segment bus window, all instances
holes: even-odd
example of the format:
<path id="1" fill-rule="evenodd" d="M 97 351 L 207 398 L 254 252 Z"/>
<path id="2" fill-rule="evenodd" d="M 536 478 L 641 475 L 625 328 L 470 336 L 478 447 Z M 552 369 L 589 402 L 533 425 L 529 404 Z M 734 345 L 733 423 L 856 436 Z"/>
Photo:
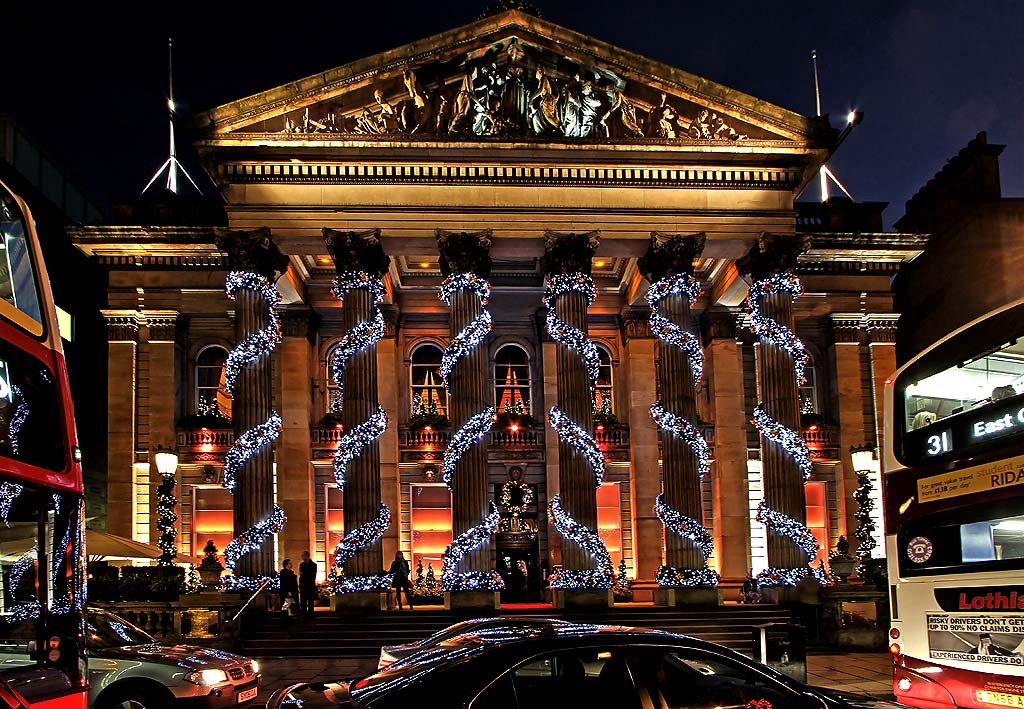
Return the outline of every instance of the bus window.
<path id="1" fill-rule="evenodd" d="M 64 471 L 67 461 L 65 424 L 61 414 L 60 398 L 55 377 L 40 362 L 8 342 L 0 340 L 0 456 L 56 471 Z"/>
<path id="2" fill-rule="evenodd" d="M 43 333 L 43 321 L 28 241 L 28 231 L 24 218 L 13 197 L 0 188 L 0 312 L 36 336 Z"/>

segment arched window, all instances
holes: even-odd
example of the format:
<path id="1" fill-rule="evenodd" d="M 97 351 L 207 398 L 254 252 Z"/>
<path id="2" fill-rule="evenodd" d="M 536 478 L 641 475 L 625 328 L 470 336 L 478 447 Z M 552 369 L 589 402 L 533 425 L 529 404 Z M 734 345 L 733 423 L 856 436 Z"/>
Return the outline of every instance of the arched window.
<path id="1" fill-rule="evenodd" d="M 411 359 L 411 414 L 434 414 L 447 416 L 447 395 L 439 372 L 443 351 L 437 344 L 427 343 L 414 348 Z"/>
<path id="2" fill-rule="evenodd" d="M 613 385 L 613 370 L 611 353 L 604 345 L 596 344 L 599 360 L 598 378 L 596 383 L 594 407 L 596 411 L 610 413 L 614 412 Z"/>
<path id="3" fill-rule="evenodd" d="M 809 353 L 804 372 L 805 381 L 799 385 L 799 392 L 801 411 L 802 414 L 814 414 L 819 413 L 819 407 L 816 383 L 816 367 Z"/>
<path id="4" fill-rule="evenodd" d="M 531 403 L 531 371 L 528 353 L 518 345 L 509 344 L 500 348 L 496 354 L 494 367 L 495 401 L 498 413 L 521 414 L 532 414 Z"/>
<path id="5" fill-rule="evenodd" d="M 325 361 L 325 378 L 327 395 L 326 404 L 327 412 L 340 412 L 341 408 L 341 391 L 334 380 L 333 373 L 333 361 L 338 345 L 336 344 L 329 349 Z"/>
<path id="6" fill-rule="evenodd" d="M 217 345 L 210 345 L 202 349 L 195 358 L 195 390 L 194 395 L 195 413 L 201 415 L 222 416 L 230 419 L 231 411 L 231 402 L 224 385 L 224 366 L 227 356 L 227 351 L 224 347 Z"/>

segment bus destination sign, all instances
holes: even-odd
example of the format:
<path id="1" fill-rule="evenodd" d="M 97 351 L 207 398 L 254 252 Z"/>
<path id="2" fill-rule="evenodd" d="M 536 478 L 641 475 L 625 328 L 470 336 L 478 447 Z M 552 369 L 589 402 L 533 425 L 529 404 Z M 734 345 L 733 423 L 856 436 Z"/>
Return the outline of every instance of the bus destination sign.
<path id="1" fill-rule="evenodd" d="M 969 467 L 921 479 L 917 482 L 919 503 L 933 502 L 954 497 L 1024 484 L 1024 455 L 981 465 Z"/>
<path id="2" fill-rule="evenodd" d="M 945 420 L 946 425 L 943 429 L 934 425 L 920 431 L 919 436 L 914 436 L 925 460 L 944 457 L 948 454 L 983 447 L 991 441 L 1014 435 L 1024 435 L 1024 397 L 1016 396 L 1001 402 L 992 402 L 972 412 L 963 412 Z"/>

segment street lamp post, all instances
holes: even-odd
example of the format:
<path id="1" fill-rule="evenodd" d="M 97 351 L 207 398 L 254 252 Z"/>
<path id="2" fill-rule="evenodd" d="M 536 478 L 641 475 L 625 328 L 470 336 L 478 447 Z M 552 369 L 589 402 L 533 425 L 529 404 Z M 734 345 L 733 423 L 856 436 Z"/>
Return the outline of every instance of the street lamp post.
<path id="1" fill-rule="evenodd" d="M 176 541 L 177 531 L 175 524 L 178 518 L 175 510 L 177 502 L 174 492 L 176 485 L 175 475 L 178 463 L 177 453 L 172 449 L 165 449 L 162 445 L 157 447 L 153 457 L 158 471 L 161 477 L 161 483 L 157 489 L 157 526 L 161 533 L 157 546 L 161 549 L 162 554 L 158 561 L 159 566 L 173 566 L 177 555 Z"/>
<path id="2" fill-rule="evenodd" d="M 865 579 L 865 575 L 874 550 L 877 545 L 874 535 L 876 527 L 872 512 L 874 506 L 871 475 L 876 465 L 874 446 L 868 444 L 852 446 L 850 450 L 853 467 L 859 484 L 853 496 L 858 505 L 855 517 L 859 523 L 854 535 L 858 542 L 856 554 L 860 562 L 857 572 L 861 579 Z"/>

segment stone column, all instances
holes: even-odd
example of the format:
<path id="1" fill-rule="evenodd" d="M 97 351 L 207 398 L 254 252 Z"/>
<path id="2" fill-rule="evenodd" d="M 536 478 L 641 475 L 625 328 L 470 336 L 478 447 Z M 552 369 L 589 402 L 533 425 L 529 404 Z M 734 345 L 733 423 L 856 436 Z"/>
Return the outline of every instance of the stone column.
<path id="1" fill-rule="evenodd" d="M 748 575 L 751 549 L 750 538 L 750 516 L 748 508 L 747 447 L 747 423 L 749 416 L 745 409 L 743 364 L 737 337 L 737 314 L 728 310 L 712 308 L 701 314 L 701 326 L 706 355 L 706 384 L 710 389 L 715 429 L 714 453 L 715 463 L 713 498 L 715 547 L 719 563 L 719 573 L 724 580 L 739 581 Z"/>
<path id="2" fill-rule="evenodd" d="M 490 512 L 491 497 L 487 482 L 487 452 L 484 440 L 479 440 L 467 450 L 457 462 L 450 484 L 452 494 L 453 538 L 457 538 L 480 524 Z M 456 436 L 472 417 L 493 408 L 486 386 L 487 354 L 482 342 L 457 359 L 448 381 L 449 411 L 452 428 Z M 489 254 L 492 238 L 490 230 L 470 233 L 438 230 L 436 235 L 440 256 L 440 267 L 445 276 L 462 274 L 485 278 L 490 274 L 491 260 Z M 478 295 L 470 288 L 462 288 L 452 292 L 450 302 L 450 336 L 453 343 L 461 332 L 484 315 L 485 310 Z M 492 554 L 493 544 L 487 543 L 466 555 L 458 566 L 458 571 L 488 575 L 493 569 Z M 495 598 L 485 598 L 485 594 L 459 599 L 454 597 L 450 599 L 452 606 L 469 605 L 495 606 Z"/>
<path id="3" fill-rule="evenodd" d="M 768 337 L 761 335 L 759 351 L 759 389 L 763 407 L 769 416 L 782 426 L 800 435 L 800 404 L 793 357 Z M 795 459 L 778 444 L 762 435 L 761 440 L 763 477 L 766 502 L 770 509 L 787 516 L 802 525 L 806 525 L 806 509 L 803 475 Z M 809 237 L 780 234 L 764 234 L 745 257 L 736 262 L 738 270 L 753 283 L 790 271 L 796 266 L 797 257 L 810 247 Z M 768 529 L 768 558 L 770 567 L 782 569 L 807 569 L 808 561 L 803 551 L 789 538 Z M 762 314 L 792 332 L 794 328 L 793 297 L 789 292 L 772 292 L 759 299 Z"/>
<path id="4" fill-rule="evenodd" d="M 278 540 L 280 558 L 298 558 L 303 550 L 313 550 L 315 537 L 315 518 L 310 424 L 313 417 L 310 384 L 312 376 L 312 342 L 315 338 L 319 319 L 311 309 L 303 307 L 286 309 L 280 312 L 282 340 L 274 354 L 280 379 L 278 399 L 282 421 L 281 436 L 277 443 L 278 500 L 288 519 L 288 523 Z"/>
<path id="5" fill-rule="evenodd" d="M 559 499 L 564 510 L 580 525 L 592 531 L 597 531 L 596 480 L 594 470 L 577 449 L 560 437 L 558 448 L 559 472 Z M 556 341 L 557 391 L 557 406 L 561 413 L 593 436 L 593 395 L 590 377 L 583 356 L 550 333 Z M 582 274 L 589 279 L 593 255 L 599 245 L 599 233 L 567 234 L 546 232 L 544 267 L 547 278 L 567 274 Z M 555 319 L 584 333 L 588 330 L 587 312 L 589 305 L 587 295 L 579 291 L 571 290 L 558 297 L 554 304 Z M 562 567 L 569 570 L 586 570 L 594 568 L 594 559 L 577 544 L 569 540 L 562 540 Z M 564 602 L 568 605 L 606 603 L 610 593 L 588 593 L 583 590 L 564 593 Z"/>
<path id="6" fill-rule="evenodd" d="M 176 332 L 179 313 L 175 311 L 165 311 L 145 310 L 140 314 L 142 327 L 140 331 L 140 361 L 145 357 L 146 370 L 144 382 L 142 367 L 139 368 L 139 435 L 136 446 L 149 452 L 150 466 L 150 499 L 151 543 L 156 543 L 161 533 L 158 526 L 159 515 L 157 509 L 158 496 L 156 489 L 161 479 L 151 454 L 159 446 L 172 449 L 176 446 L 176 405 L 181 399 L 177 390 L 178 378 L 177 373 Z M 174 526 L 180 530 L 180 517 Z M 180 546 L 180 537 L 176 542 L 176 546 Z M 143 431 L 147 435 L 143 441 Z"/>
<path id="7" fill-rule="evenodd" d="M 385 326 L 384 337 L 377 343 L 378 387 L 379 402 L 386 411 L 398 412 L 399 408 L 400 387 L 407 386 L 398 341 L 399 311 L 393 307 L 384 309 Z M 401 497 L 400 482 L 398 425 L 389 425 L 379 439 L 381 500 L 392 510 L 399 511 Z M 393 559 L 400 546 L 400 525 L 397 521 L 389 527 L 382 540 L 382 559 L 387 560 Z"/>
<path id="8" fill-rule="evenodd" d="M 135 539 L 133 511 L 135 501 L 134 478 L 136 413 L 138 316 L 135 311 L 103 310 L 102 314 L 106 322 L 108 345 L 107 416 L 107 466 L 108 506 L 107 532 Z"/>
<path id="9" fill-rule="evenodd" d="M 699 523 L 703 520 L 700 468 L 696 452 L 682 436 L 661 430 L 663 502 L 673 510 Z M 681 345 L 665 341 L 669 334 L 665 332 L 658 341 L 659 366 L 657 370 L 658 398 L 662 409 L 695 427 L 697 419 L 696 390 L 693 370 L 688 356 Z M 647 253 L 638 263 L 638 267 L 652 285 L 671 278 L 682 284 L 692 277 L 694 260 L 702 252 L 705 240 L 704 234 L 687 235 L 653 232 Z M 690 300 L 685 291 L 674 289 L 656 303 L 657 311 L 650 314 L 654 323 L 659 314 L 665 321 L 664 328 L 679 328 L 673 332 L 680 338 L 691 329 Z M 695 544 L 670 530 L 665 530 L 666 567 L 677 570 L 695 571 L 706 568 L 704 556 Z"/>
<path id="10" fill-rule="evenodd" d="M 264 446 L 246 462 L 237 476 L 234 494 L 234 536 L 238 535 L 270 517 L 275 508 L 274 489 L 273 446 Z M 256 273 L 274 283 L 277 274 L 286 271 L 289 262 L 272 241 L 269 227 L 250 231 L 216 230 L 215 237 L 218 248 L 227 253 L 229 270 Z M 236 441 L 246 432 L 265 423 L 272 415 L 272 372 L 270 356 L 263 355 L 252 363 L 244 365 L 239 372 L 232 403 L 232 419 Z M 241 287 L 235 294 L 235 342 L 239 343 L 269 326 L 267 303 L 257 291 Z M 237 576 L 255 578 L 276 573 L 273 541 L 267 540 L 256 550 L 241 557 L 234 571 Z"/>
<path id="11" fill-rule="evenodd" d="M 620 401 L 626 401 L 629 430 L 630 488 L 633 495 L 633 524 L 637 580 L 652 581 L 663 562 L 663 527 L 654 512 L 655 500 L 660 491 L 658 430 L 650 414 L 650 405 L 657 397 L 656 379 L 651 375 L 655 370 L 655 351 L 657 343 L 650 329 L 648 311 L 630 310 L 623 313 L 622 326 L 625 343 L 626 376 L 624 391 L 620 387 L 616 392 Z M 647 598 L 639 599 L 635 590 L 634 600 L 651 600 L 649 591 Z"/>
<path id="12" fill-rule="evenodd" d="M 379 439 L 374 438 L 349 465 L 345 483 L 343 516 L 346 535 L 356 528 L 374 521 L 378 516 L 381 499 L 380 452 Z M 342 410 L 342 424 L 346 433 L 372 417 L 379 408 L 376 346 L 371 346 L 360 350 L 349 359 L 344 372 Z M 380 231 L 342 232 L 324 228 L 324 238 L 339 276 L 349 272 L 364 272 L 372 279 L 381 279 L 390 265 L 390 259 L 384 254 L 380 240 Z M 342 328 L 345 333 L 351 332 L 359 323 L 373 322 L 376 306 L 374 294 L 368 288 L 357 288 L 348 292 L 342 304 Z M 378 576 L 385 567 L 380 539 L 355 555 L 345 568 L 345 576 Z"/>

